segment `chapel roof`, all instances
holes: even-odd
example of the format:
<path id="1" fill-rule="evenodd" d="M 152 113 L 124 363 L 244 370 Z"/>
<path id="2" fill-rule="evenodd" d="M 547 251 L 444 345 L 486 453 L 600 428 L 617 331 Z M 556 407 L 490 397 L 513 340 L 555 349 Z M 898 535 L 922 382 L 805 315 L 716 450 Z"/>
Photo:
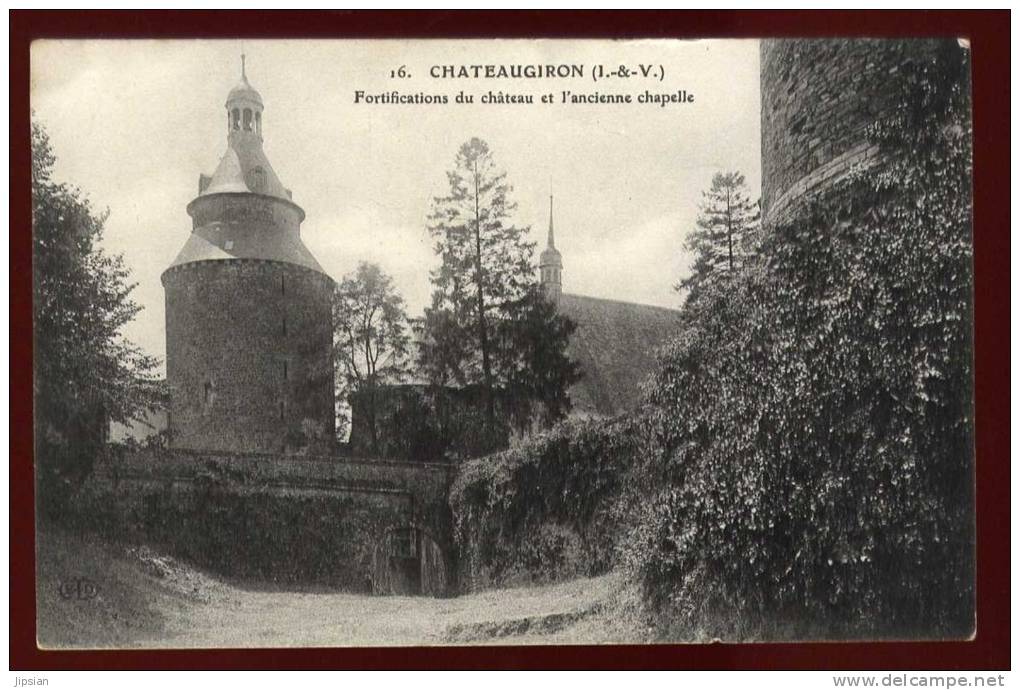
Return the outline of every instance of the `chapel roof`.
<path id="1" fill-rule="evenodd" d="M 661 307 L 564 293 L 559 297 L 558 308 L 560 313 L 576 323 L 577 328 L 570 338 L 567 354 L 581 366 L 583 378 L 570 389 L 573 412 L 581 414 L 614 415 L 638 407 L 642 396 L 641 386 L 655 369 L 657 349 L 664 345 L 679 331 L 680 311 Z"/>

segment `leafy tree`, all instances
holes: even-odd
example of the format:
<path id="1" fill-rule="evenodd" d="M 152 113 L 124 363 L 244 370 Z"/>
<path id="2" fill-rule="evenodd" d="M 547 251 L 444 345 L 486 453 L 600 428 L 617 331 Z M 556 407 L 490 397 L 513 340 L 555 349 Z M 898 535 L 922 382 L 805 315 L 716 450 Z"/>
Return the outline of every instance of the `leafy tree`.
<path id="1" fill-rule="evenodd" d="M 647 598 L 670 636 L 700 633 L 711 637 L 916 636 L 968 635 L 973 627 L 973 438 L 971 321 L 971 134 L 967 56 L 953 40 L 927 44 L 895 74 L 897 100 L 867 134 L 881 154 L 878 169 L 856 172 L 770 229 L 760 248 L 764 258 L 723 282 L 700 285 L 701 295 L 685 308 L 686 328 L 666 352 L 651 393 L 662 452 L 648 463 L 661 490 L 646 504 L 630 550 Z"/>
<path id="2" fill-rule="evenodd" d="M 434 198 L 428 228 L 441 264 L 431 275 L 434 288 L 432 303 L 422 322 L 420 365 L 433 382 L 442 385 L 481 386 L 489 426 L 497 425 L 497 397 L 518 408 L 508 413 L 516 424 L 534 399 L 541 399 L 553 415 L 561 415 L 568 405 L 564 386 L 576 380 L 577 372 L 562 353 L 572 328 L 547 305 L 535 287 L 533 260 L 534 244 L 526 239 L 530 228 L 516 225 L 512 219 L 516 206 L 509 198 L 511 190 L 505 172 L 499 171 L 487 144 L 475 137 L 459 148 L 453 169 L 448 172 L 449 194 Z"/>
<path id="3" fill-rule="evenodd" d="M 709 190 L 703 192 L 703 200 L 696 230 L 690 233 L 685 242 L 685 248 L 696 255 L 691 274 L 675 287 L 693 297 L 698 287 L 722 274 L 730 273 L 742 267 L 750 253 L 750 245 L 759 222 L 758 206 L 750 200 L 744 175 L 738 172 L 714 174 Z"/>
<path id="4" fill-rule="evenodd" d="M 109 212 L 96 213 L 79 188 L 52 180 L 55 157 L 43 126 L 32 123 L 34 378 L 36 450 L 42 488 L 39 495 L 45 507 L 58 505 L 65 492 L 87 477 L 102 447 L 109 422 L 142 421 L 141 411 L 162 403 L 165 393 L 153 379 L 157 361 L 123 338 L 121 330 L 142 308 L 129 298 L 134 286 L 121 255 L 108 254 L 101 247 L 104 224 Z"/>
<path id="5" fill-rule="evenodd" d="M 342 388 L 348 396 L 357 395 L 366 415 L 372 450 L 378 449 L 377 422 L 379 400 L 378 391 L 381 385 L 400 381 L 407 375 L 410 344 L 408 321 L 402 297 L 397 293 L 392 280 L 377 264 L 361 262 L 353 274 L 345 276 L 335 289 L 333 307 L 335 357 Z"/>
<path id="6" fill-rule="evenodd" d="M 566 415 L 570 409 L 568 389 L 581 378 L 580 366 L 568 357 L 566 351 L 570 337 L 576 329 L 575 323 L 557 314 L 555 304 L 548 300 L 540 285 L 533 285 L 517 300 L 504 308 L 496 326 L 496 365 L 508 415 L 513 426 L 518 429 L 525 429 L 535 417 L 536 407 L 539 411 L 537 422 L 547 428 Z"/>

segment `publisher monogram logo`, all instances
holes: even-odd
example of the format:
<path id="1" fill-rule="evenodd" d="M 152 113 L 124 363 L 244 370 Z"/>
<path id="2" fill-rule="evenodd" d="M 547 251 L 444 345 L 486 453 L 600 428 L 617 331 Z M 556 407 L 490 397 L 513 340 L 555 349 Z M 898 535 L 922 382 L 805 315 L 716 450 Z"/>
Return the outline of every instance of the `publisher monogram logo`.
<path id="1" fill-rule="evenodd" d="M 69 600 L 78 600 L 82 601 L 94 599 L 98 594 L 98 586 L 94 583 L 86 578 L 82 577 L 72 578 L 61 583 L 58 590 L 62 599 Z"/>

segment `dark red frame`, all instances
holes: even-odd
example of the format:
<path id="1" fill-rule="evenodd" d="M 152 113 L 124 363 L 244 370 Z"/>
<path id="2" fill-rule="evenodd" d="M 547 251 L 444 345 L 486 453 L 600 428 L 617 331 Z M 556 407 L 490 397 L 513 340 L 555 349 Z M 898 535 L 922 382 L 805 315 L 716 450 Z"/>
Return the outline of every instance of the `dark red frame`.
<path id="1" fill-rule="evenodd" d="M 928 669 L 1009 669 L 1010 627 L 1009 207 L 1009 128 L 1010 12 L 1002 11 L 426 11 L 246 12 L 224 11 L 10 11 L 10 268 L 11 272 L 10 669 L 264 669 L 441 668 Z M 639 37 L 916 36 L 923 35 L 963 36 L 971 39 L 974 77 L 975 339 L 978 552 L 977 635 L 971 642 L 668 645 L 587 647 L 490 647 L 132 651 L 42 651 L 35 645 L 34 546 L 34 500 L 32 466 L 32 359 L 29 50 L 31 40 L 46 37 L 86 38 L 375 37 L 588 37 L 611 38 Z"/>

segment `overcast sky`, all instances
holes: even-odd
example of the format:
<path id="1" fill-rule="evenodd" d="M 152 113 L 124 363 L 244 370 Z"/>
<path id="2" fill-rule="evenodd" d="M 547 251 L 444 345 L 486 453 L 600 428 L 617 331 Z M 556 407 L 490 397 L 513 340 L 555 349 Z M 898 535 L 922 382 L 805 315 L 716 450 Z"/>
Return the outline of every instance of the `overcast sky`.
<path id="1" fill-rule="evenodd" d="M 679 304 L 672 287 L 689 265 L 681 243 L 697 217 L 701 193 L 716 171 L 744 171 L 754 199 L 760 190 L 758 41 L 194 41 L 110 41 L 35 41 L 32 46 L 32 108 L 49 133 L 57 157 L 56 178 L 79 185 L 98 209 L 109 208 L 105 246 L 123 254 L 138 284 L 134 297 L 145 308 L 124 334 L 156 356 L 165 356 L 164 299 L 160 276 L 184 244 L 192 225 L 184 207 L 196 195 L 199 173 L 211 174 L 226 148 L 225 97 L 240 76 L 239 53 L 247 53 L 247 77 L 264 98 L 264 149 L 279 177 L 308 215 L 302 227 L 303 240 L 329 274 L 338 279 L 364 260 L 375 261 L 392 274 L 413 315 L 419 313 L 429 298 L 428 272 L 436 263 L 425 227 L 431 197 L 442 193 L 458 146 L 474 135 L 486 140 L 514 188 L 518 224 L 530 225 L 541 250 L 546 234 L 550 185 L 555 196 L 556 240 L 564 261 L 563 286 L 567 292 L 667 306 Z M 488 91 L 559 95 L 561 91 L 642 94 L 646 89 L 656 94 L 686 90 L 695 100 L 683 105 L 482 105 L 477 99 Z M 583 64 L 584 79 L 434 79 L 427 74 L 432 65 Z M 459 90 L 477 95 L 475 105 L 355 105 L 354 91 L 456 95 Z M 661 65 L 665 79 L 591 80 L 593 65 L 620 66 Z M 405 65 L 409 79 L 390 79 L 390 71 Z"/>

